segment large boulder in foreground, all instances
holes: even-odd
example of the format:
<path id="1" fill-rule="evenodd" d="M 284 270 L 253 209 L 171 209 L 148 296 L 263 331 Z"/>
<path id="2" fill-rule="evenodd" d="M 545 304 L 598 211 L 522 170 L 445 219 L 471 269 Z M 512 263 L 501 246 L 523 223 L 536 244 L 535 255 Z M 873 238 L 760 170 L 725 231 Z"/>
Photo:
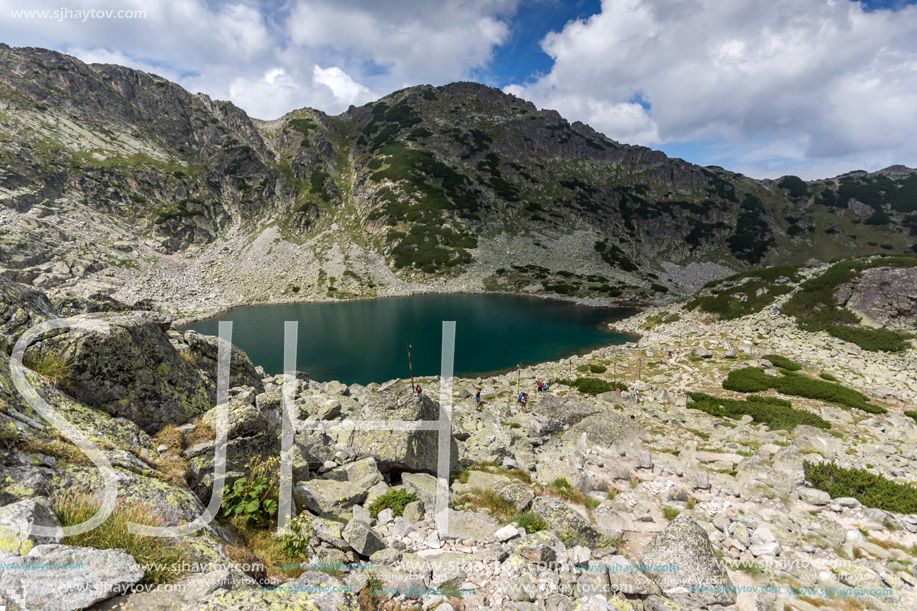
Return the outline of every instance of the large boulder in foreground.
<path id="1" fill-rule="evenodd" d="M 354 505 L 361 503 L 366 499 L 367 489 L 353 483 L 331 480 L 314 479 L 308 481 L 300 482 L 293 488 L 293 497 L 298 507 L 307 509 L 320 516 L 338 516 Z"/>
<path id="2" fill-rule="evenodd" d="M 531 511 L 544 519 L 549 529 L 553 532 L 569 547 L 578 545 L 593 548 L 614 546 L 616 542 L 599 531 L 585 518 L 565 503 L 555 498 L 539 496 L 534 499 Z"/>
<path id="3" fill-rule="evenodd" d="M 369 431 L 356 431 L 350 445 L 363 457 L 373 456 L 381 472 L 402 471 L 436 473 L 438 456 L 439 432 L 435 430 L 391 430 Z M 439 420 L 440 404 L 425 395 L 417 397 L 402 385 L 393 385 L 369 396 L 358 417 L 363 421 L 399 421 L 414 422 Z M 449 437 L 450 457 L 450 471 L 456 470 L 458 463 L 458 448 L 450 432 Z"/>
<path id="4" fill-rule="evenodd" d="M 533 407 L 532 432 L 538 435 L 551 435 L 565 430 L 569 427 L 578 423 L 588 416 L 603 413 L 604 409 L 572 398 L 561 397 L 547 393 Z"/>
<path id="5" fill-rule="evenodd" d="M 724 566 L 717 556 L 705 530 L 689 518 L 681 514 L 639 551 L 638 559 L 645 573 L 665 590 L 681 587 L 688 589 L 690 598 L 706 605 L 731 605 L 736 603 L 736 592 Z"/>
<path id="6" fill-rule="evenodd" d="M 217 380 L 217 367 L 219 347 L 219 337 L 204 335 L 192 330 L 183 333 L 175 331 L 169 333 L 175 345 L 180 351 L 189 355 L 198 369 L 202 371 L 209 380 L 216 384 Z M 236 346 L 232 344 L 230 358 L 230 387 L 247 386 L 254 387 L 259 393 L 264 391 L 262 379 L 253 363 L 245 352 Z"/>
<path id="7" fill-rule="evenodd" d="M 182 424 L 203 413 L 214 405 L 215 387 L 172 346 L 166 333 L 172 321 L 166 316 L 152 312 L 131 311 L 122 313 L 82 315 L 71 319 L 95 323 L 108 323 L 109 331 L 74 328 L 34 344 L 26 353 L 26 359 L 53 355 L 63 360 L 70 370 L 69 393 L 83 403 L 106 410 L 110 414 L 128 419 L 148 433 L 155 433 L 168 424 Z"/>
<path id="8" fill-rule="evenodd" d="M 144 571 L 131 555 L 121 550 L 99 550 L 93 548 L 51 544 L 35 546 L 24 556 L 14 556 L 3 559 L 9 569 L 0 571 L 0 601 L 5 596 L 14 600 L 19 599 L 20 605 L 11 608 L 40 609 L 47 611 L 74 611 L 87 608 L 98 602 L 126 592 L 144 577 Z M 24 569 L 30 564 L 42 564 L 44 569 L 39 572 Z M 13 568 L 14 565 L 23 565 L 22 569 Z"/>

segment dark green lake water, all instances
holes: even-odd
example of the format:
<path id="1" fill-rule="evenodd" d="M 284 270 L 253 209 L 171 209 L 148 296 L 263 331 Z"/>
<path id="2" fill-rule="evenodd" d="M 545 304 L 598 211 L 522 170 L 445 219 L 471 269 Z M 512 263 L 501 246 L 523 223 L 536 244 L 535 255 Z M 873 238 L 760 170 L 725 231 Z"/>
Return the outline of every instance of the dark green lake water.
<path id="1" fill-rule="evenodd" d="M 218 335 L 218 321 L 233 321 L 233 343 L 245 350 L 255 364 L 274 374 L 282 372 L 284 321 L 299 321 L 298 370 L 310 373 L 314 380 L 339 380 L 347 384 L 377 382 L 409 377 L 407 347 L 411 343 L 414 376 L 439 375 L 443 321 L 456 321 L 455 375 L 465 377 L 508 369 L 520 362 L 526 365 L 558 359 L 599 347 L 629 341 L 629 336 L 608 331 L 606 324 L 630 315 L 631 311 L 614 308 L 594 308 L 555 300 L 497 295 L 451 295 L 428 295 L 343 302 L 245 306 L 234 309 L 218 317 L 184 326 L 209 335 Z"/>

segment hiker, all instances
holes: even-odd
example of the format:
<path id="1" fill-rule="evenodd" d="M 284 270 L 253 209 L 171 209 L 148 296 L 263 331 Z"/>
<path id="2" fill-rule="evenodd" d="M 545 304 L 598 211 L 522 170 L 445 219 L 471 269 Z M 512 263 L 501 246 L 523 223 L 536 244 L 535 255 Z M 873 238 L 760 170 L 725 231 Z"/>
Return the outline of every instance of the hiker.
<path id="1" fill-rule="evenodd" d="M 475 395 L 475 399 L 477 408 L 480 409 L 481 397 L 481 390 L 477 388 L 477 391 Z"/>
<path id="2" fill-rule="evenodd" d="M 528 394 L 524 392 L 520 395 L 519 402 L 521 403 L 522 409 L 524 412 L 526 410 L 527 398 Z"/>
<path id="3" fill-rule="evenodd" d="M 540 380 L 536 380 L 536 385 L 538 393 L 539 392 L 543 392 L 543 384 Z"/>
<path id="4" fill-rule="evenodd" d="M 419 383 L 414 388 L 414 393 L 419 396 L 422 395 L 422 389 Z"/>

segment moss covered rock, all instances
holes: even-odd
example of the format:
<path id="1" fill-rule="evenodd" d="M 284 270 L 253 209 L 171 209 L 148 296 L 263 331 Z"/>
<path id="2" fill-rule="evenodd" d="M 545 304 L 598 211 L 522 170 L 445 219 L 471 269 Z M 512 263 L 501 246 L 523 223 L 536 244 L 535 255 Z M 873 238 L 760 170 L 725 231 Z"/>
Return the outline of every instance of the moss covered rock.
<path id="1" fill-rule="evenodd" d="M 47 498 L 43 497 L 38 497 L 21 501 L 0 507 L 0 553 L 18 555 L 25 555 L 36 545 L 60 542 L 60 538 L 35 536 L 29 532 L 31 524 L 48 528 L 58 528 L 60 525 Z"/>
<path id="2" fill-rule="evenodd" d="M 215 395 L 215 387 L 172 346 L 165 332 L 171 321 L 153 312 L 129 312 L 109 315 L 93 314 L 75 317 L 74 321 L 109 325 L 109 331 L 72 328 L 66 332 L 34 344 L 27 352 L 27 359 L 51 356 L 62 360 L 70 370 L 70 394 L 83 403 L 103 409 L 113 415 L 127 418 L 149 433 L 154 433 L 167 424 L 181 424 L 203 413 L 212 406 Z"/>
<path id="3" fill-rule="evenodd" d="M 262 589 L 218 590 L 192 606 L 195 611 L 251 611 L 256 609 L 260 611 L 359 611 L 356 595 L 343 581 L 327 574 L 308 571 L 296 579 L 287 581 L 272 590 Z"/>
<path id="4" fill-rule="evenodd" d="M 10 568 L 0 572 L 0 591 L 7 595 L 14 592 L 24 604 L 22 608 L 48 611 L 73 611 L 90 607 L 95 603 L 124 592 L 143 578 L 144 571 L 132 556 L 121 550 L 98 550 L 92 548 L 51 544 L 36 546 L 23 556 L 9 557 L 3 560 Z M 11 568 L 15 564 L 43 564 L 46 568 L 39 573 L 29 570 Z"/>
<path id="5" fill-rule="evenodd" d="M 171 331 L 169 335 L 177 349 L 181 352 L 186 353 L 198 369 L 202 371 L 208 379 L 215 384 L 217 380 L 217 365 L 219 346 L 218 337 L 214 336 L 203 335 L 195 331 L 187 331 L 183 332 Z M 251 360 L 243 350 L 232 344 L 230 359 L 230 387 L 247 386 L 253 387 L 259 392 L 264 390 L 262 379 Z"/>
<path id="6" fill-rule="evenodd" d="M 681 514 L 640 550 L 638 556 L 644 572 L 665 590 L 681 587 L 688 589 L 690 598 L 706 605 L 720 604 L 731 605 L 736 603 L 736 592 L 723 564 L 718 558 L 705 530 L 689 518 Z"/>
<path id="7" fill-rule="evenodd" d="M 563 502 L 555 498 L 539 496 L 534 499 L 531 511 L 544 519 L 549 529 L 553 532 L 569 547 L 577 545 L 594 548 L 615 546 L 615 542 L 603 534 L 597 529 L 585 518 L 572 508 Z"/>
<path id="8" fill-rule="evenodd" d="M 21 334 L 34 325 L 51 318 L 55 318 L 57 315 L 51 302 L 43 293 L 33 288 L 0 277 L 0 336 L 5 340 L 6 352 L 11 352 L 13 346 Z"/>
<path id="9" fill-rule="evenodd" d="M 309 481 L 301 482 L 294 487 L 293 497 L 298 507 L 304 507 L 316 514 L 324 516 L 335 516 L 342 513 L 352 506 L 364 501 L 367 493 L 366 489 L 350 482 L 314 479 Z"/>

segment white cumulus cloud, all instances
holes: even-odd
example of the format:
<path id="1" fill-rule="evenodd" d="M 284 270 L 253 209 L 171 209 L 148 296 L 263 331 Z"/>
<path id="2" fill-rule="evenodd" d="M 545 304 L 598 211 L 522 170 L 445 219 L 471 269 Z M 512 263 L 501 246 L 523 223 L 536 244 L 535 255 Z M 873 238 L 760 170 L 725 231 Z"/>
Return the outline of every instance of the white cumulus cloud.
<path id="1" fill-rule="evenodd" d="M 376 99 L 378 96 L 362 85 L 356 82 L 346 73 L 338 67 L 332 67 L 324 69 L 316 65 L 313 71 L 315 81 L 329 88 L 337 101 L 349 105 L 359 105 Z"/>
<path id="2" fill-rule="evenodd" d="M 491 61 L 494 49 L 510 36 L 509 22 L 517 8 L 518 0 L 430 0 L 418 3 L 398 0 L 289 0 L 284 2 L 243 0 L 216 3 L 201 0 L 67 0 L 70 11 L 145 11 L 144 19 L 57 19 L 25 18 L 0 20 L 0 39 L 12 46 L 41 46 L 73 54 L 86 61 L 117 63 L 168 77 L 193 92 L 202 92 L 218 99 L 229 99 L 258 118 L 271 119 L 307 105 L 331 113 L 343 112 L 351 104 L 361 104 L 401 88 L 422 83 L 441 84 L 465 78 Z M 10 15 L 10 10 L 60 10 L 60 0 L 0 0 L 0 15 Z"/>
<path id="3" fill-rule="evenodd" d="M 861 4 L 844 0 L 603 0 L 601 13 L 572 23 L 542 39 L 542 47 L 555 61 L 550 72 L 511 91 L 515 94 L 589 123 L 616 140 L 652 145 L 680 142 L 720 142 L 734 159 L 748 159 L 750 173 L 780 174 L 774 145 L 780 145 L 785 159 L 803 157 L 821 171 L 842 163 L 847 170 L 890 162 L 917 164 L 917 42 L 917 6 L 908 6 L 896 11 L 867 11 Z M 633 102 L 639 97 L 649 108 Z"/>

